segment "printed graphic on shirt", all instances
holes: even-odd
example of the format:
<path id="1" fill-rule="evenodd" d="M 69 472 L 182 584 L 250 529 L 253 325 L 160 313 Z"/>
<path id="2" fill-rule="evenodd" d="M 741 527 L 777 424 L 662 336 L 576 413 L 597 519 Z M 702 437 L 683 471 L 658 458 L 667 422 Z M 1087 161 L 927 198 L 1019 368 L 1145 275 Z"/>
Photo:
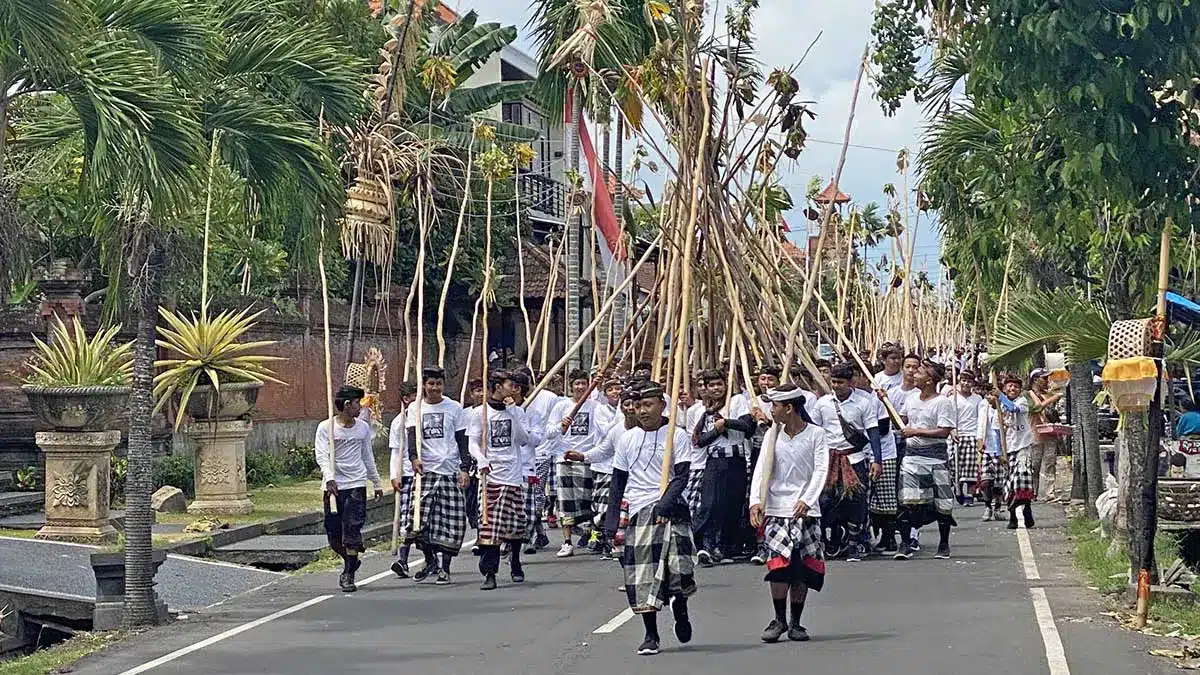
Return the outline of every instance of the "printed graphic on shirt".
<path id="1" fill-rule="evenodd" d="M 511 447 L 512 443 L 512 420 L 505 419 L 499 420 L 489 420 L 489 447 L 504 448 Z"/>
<path id="2" fill-rule="evenodd" d="M 568 436 L 587 436 L 590 432 L 590 412 L 579 411 L 573 420 L 568 430 Z"/>
<path id="3" fill-rule="evenodd" d="M 441 439 L 445 437 L 444 430 L 444 413 L 440 412 L 422 413 L 423 434 L 423 438 L 428 439 Z"/>

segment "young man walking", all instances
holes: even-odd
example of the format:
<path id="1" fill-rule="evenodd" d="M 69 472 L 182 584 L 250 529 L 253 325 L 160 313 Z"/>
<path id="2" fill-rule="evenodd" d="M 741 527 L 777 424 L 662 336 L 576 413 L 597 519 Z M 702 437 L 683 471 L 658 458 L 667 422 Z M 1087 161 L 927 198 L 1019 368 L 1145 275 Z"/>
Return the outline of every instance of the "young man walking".
<path id="1" fill-rule="evenodd" d="M 770 643 L 777 642 L 785 633 L 792 641 L 808 641 L 808 633 L 800 623 L 809 590 L 821 591 L 825 575 L 825 563 L 822 535 L 820 499 L 825 487 L 829 463 L 829 449 L 822 427 L 806 422 L 803 415 L 805 400 L 801 390 L 794 384 L 786 384 L 769 392 L 774 423 L 764 439 L 764 453 L 760 462 L 756 464 L 751 486 L 750 520 L 753 526 L 762 530 L 767 551 L 767 573 L 764 579 L 769 583 L 774 616 L 762 634 L 762 641 Z M 790 625 L 788 621 L 789 604 L 791 612 Z"/>
<path id="2" fill-rule="evenodd" d="M 389 464 L 391 483 L 398 501 L 399 523 L 398 533 L 402 543 L 399 547 L 391 569 L 401 579 L 409 577 L 408 559 L 412 542 L 412 504 L 414 471 L 408 457 L 407 438 L 404 427 L 408 406 L 416 399 L 415 387 L 408 383 L 401 383 L 399 390 L 401 398 L 401 409 L 391 422 L 388 439 L 391 452 Z"/>
<path id="3" fill-rule="evenodd" d="M 626 431 L 619 439 L 614 453 L 612 499 L 606 515 L 605 528 L 610 537 L 616 536 L 622 500 L 627 503 L 628 519 L 622 556 L 627 595 L 632 612 L 642 616 L 645 633 L 643 641 L 636 651 L 640 655 L 659 654 L 661 640 L 656 615 L 667 603 L 672 606 L 677 640 L 685 644 L 692 640 L 693 629 L 688 612 L 687 599 L 697 590 L 692 562 L 693 544 L 687 505 L 682 496 L 690 474 L 691 443 L 686 431 L 668 424 L 663 388 L 656 383 L 646 383 L 639 392 L 637 406 L 639 426 Z M 665 491 L 661 489 L 668 437 L 673 440 Z"/>
<path id="4" fill-rule="evenodd" d="M 358 418 L 364 393 L 362 389 L 344 386 L 335 393 L 334 404 L 337 413 L 332 420 L 319 423 L 315 437 L 315 457 L 322 474 L 324 493 L 325 528 L 331 549 L 343 559 L 344 565 L 339 580 L 341 590 L 348 593 L 356 591 L 355 574 L 361 565 L 359 555 L 365 549 L 361 531 L 366 518 L 367 482 L 372 482 L 375 500 L 382 496 L 382 483 L 376 466 L 372 449 L 374 434 L 369 424 Z M 336 513 L 331 508 L 331 500 L 336 504 Z"/>
<path id="5" fill-rule="evenodd" d="M 951 400 L 937 393 L 937 384 L 942 378 L 945 369 L 939 364 L 926 362 L 917 371 L 915 377 L 916 390 L 908 395 L 901 413 L 907 422 L 901 433 L 906 440 L 906 452 L 900 469 L 900 511 L 898 519 L 901 534 L 905 539 L 895 557 L 898 561 L 910 559 L 914 553 L 913 539 L 915 535 L 907 536 L 926 524 L 937 522 L 939 529 L 939 543 L 935 558 L 950 559 L 950 531 L 956 522 L 953 516 L 954 496 L 953 478 L 948 465 L 949 459 L 948 441 L 955 424 Z"/>
<path id="6" fill-rule="evenodd" d="M 699 375 L 706 408 L 693 432 L 692 438 L 697 450 L 706 453 L 703 481 L 703 508 L 704 522 L 697 526 L 702 545 L 697 554 L 700 566 L 711 566 L 714 562 L 729 563 L 742 541 L 741 523 L 746 497 L 747 435 L 752 434 L 757 424 L 743 395 L 733 396 L 726 403 L 726 385 L 724 372 L 710 368 Z"/>
<path id="7" fill-rule="evenodd" d="M 867 505 L 871 530 L 880 538 L 872 552 L 893 555 L 898 549 L 896 538 L 896 519 L 898 512 L 898 482 L 899 462 L 893 422 L 882 400 L 872 388 L 874 382 L 864 373 L 855 370 L 853 383 L 857 391 L 870 397 L 873 401 L 877 418 L 880 443 L 880 468 L 870 477 Z"/>
<path id="8" fill-rule="evenodd" d="M 525 489 L 528 483 L 522 468 L 522 447 L 530 440 L 523 424 L 524 412 L 506 402 L 514 397 L 518 388 L 507 371 L 494 371 L 488 375 L 487 396 L 483 408 L 470 414 L 466 423 L 471 454 L 475 459 L 484 489 L 484 500 L 477 540 L 479 548 L 479 569 L 484 578 L 480 590 L 494 590 L 497 586 L 496 575 L 499 570 L 502 543 L 508 545 L 511 578 L 514 583 L 523 583 L 525 579 L 520 557 L 527 527 L 527 517 L 525 509 Z"/>
<path id="9" fill-rule="evenodd" d="M 595 489 L 593 493 L 593 506 L 597 513 L 597 530 L 603 531 L 603 522 L 612 499 L 612 463 L 617 443 L 624 433 L 637 425 L 637 390 L 630 389 L 620 394 L 620 417 L 609 426 L 602 441 L 596 447 L 585 452 L 567 451 L 564 458 L 569 461 L 585 462 L 589 465 L 595 479 Z M 602 553 L 607 557 L 611 555 L 611 542 L 605 534 L 601 536 Z"/>
<path id="10" fill-rule="evenodd" d="M 1035 403 L 1029 395 L 1023 394 L 1021 381 L 1013 376 L 1005 380 L 1000 405 L 1007 444 L 1009 471 L 1006 483 L 1005 496 L 1009 511 L 1008 529 L 1018 529 L 1016 510 L 1022 508 L 1025 525 L 1029 529 L 1035 526 L 1031 503 L 1036 495 L 1036 485 L 1032 461 L 1032 453 L 1034 442 L 1031 415 L 1039 413 L 1047 407 L 1055 404 L 1063 396 L 1062 392 L 1044 397 L 1041 403 Z"/>
<path id="11" fill-rule="evenodd" d="M 565 541 L 556 556 L 561 557 L 573 556 L 575 549 L 574 534 L 577 527 L 586 535 L 593 513 L 591 502 L 593 486 L 586 465 L 565 460 L 565 453 L 570 450 L 585 452 L 599 444 L 604 432 L 611 420 L 596 401 L 586 398 L 591 382 L 587 372 L 576 369 L 569 374 L 568 381 L 572 396 L 557 403 L 551 412 L 545 428 L 546 438 L 556 444 L 554 453 L 557 460 L 558 517 Z"/>
<path id="12" fill-rule="evenodd" d="M 956 493 L 959 503 L 963 506 L 969 507 L 974 505 L 974 498 L 980 465 L 979 441 L 984 435 L 980 430 L 980 419 L 979 415 L 981 399 L 974 391 L 975 378 L 972 372 L 964 371 L 958 375 L 958 387 L 951 398 L 955 417 L 955 428 L 952 436 Z"/>
<path id="13" fill-rule="evenodd" d="M 419 501 L 421 528 L 416 537 L 417 547 L 424 553 L 426 565 L 412 577 L 418 583 L 434 575 L 438 585 L 449 585 L 451 561 L 461 551 L 467 523 L 464 491 L 470 480 L 467 468 L 471 463 L 466 432 L 466 416 L 460 404 L 444 395 L 444 371 L 440 368 L 425 368 L 422 373 L 422 397 L 409 406 L 406 424 L 409 454 L 415 472 L 422 477 Z M 419 455 L 417 432 L 418 422 L 421 429 Z"/>

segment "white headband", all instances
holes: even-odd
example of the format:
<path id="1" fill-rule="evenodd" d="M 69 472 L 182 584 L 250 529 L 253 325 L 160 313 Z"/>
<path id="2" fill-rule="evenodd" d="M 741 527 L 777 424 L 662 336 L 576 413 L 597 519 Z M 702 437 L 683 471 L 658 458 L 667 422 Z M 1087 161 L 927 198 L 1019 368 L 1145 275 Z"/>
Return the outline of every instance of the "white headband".
<path id="1" fill-rule="evenodd" d="M 787 402 L 804 398 L 804 390 L 797 388 L 796 389 L 781 391 L 778 389 L 771 389 L 766 392 L 767 399 L 771 402 Z"/>

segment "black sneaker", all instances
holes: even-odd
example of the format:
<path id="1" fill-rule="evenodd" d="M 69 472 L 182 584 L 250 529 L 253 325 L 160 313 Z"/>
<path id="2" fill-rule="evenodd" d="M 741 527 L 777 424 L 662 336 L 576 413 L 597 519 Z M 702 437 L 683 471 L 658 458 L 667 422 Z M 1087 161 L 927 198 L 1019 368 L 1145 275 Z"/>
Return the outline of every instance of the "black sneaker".
<path id="1" fill-rule="evenodd" d="M 646 637 L 642 644 L 638 648 L 636 652 L 639 655 L 657 655 L 660 651 L 658 638 L 653 637 Z"/>
<path id="2" fill-rule="evenodd" d="M 750 563 L 756 565 L 764 565 L 767 559 L 767 552 L 765 546 L 760 546 L 750 559 Z"/>
<path id="3" fill-rule="evenodd" d="M 531 555 L 536 554 L 538 550 L 536 546 L 532 543 L 527 543 L 524 547 L 523 553 L 527 555 Z"/>
<path id="4" fill-rule="evenodd" d="M 543 549 L 549 545 L 549 538 L 543 533 L 539 533 L 537 536 L 534 544 L 537 549 Z"/>
<path id="5" fill-rule="evenodd" d="M 905 542 L 893 556 L 894 560 L 910 560 L 913 556 L 913 550 L 909 542 Z"/>
<path id="6" fill-rule="evenodd" d="M 523 583 L 525 580 L 525 576 L 522 569 L 518 569 L 511 572 L 511 580 L 515 583 Z"/>
<path id="7" fill-rule="evenodd" d="M 711 554 L 706 550 L 701 549 L 697 554 L 698 564 L 703 567 L 711 567 L 713 564 L 713 559 Z"/>
<path id="8" fill-rule="evenodd" d="M 861 562 L 865 555 L 862 544 L 852 544 L 847 548 L 846 562 Z"/>
<path id="9" fill-rule="evenodd" d="M 418 583 L 424 581 L 432 575 L 436 577 L 436 573 L 440 570 L 435 566 L 429 566 L 427 563 L 423 568 L 412 575 L 413 580 Z"/>
<path id="10" fill-rule="evenodd" d="M 1035 522 L 1034 517 L 1030 516 L 1026 518 L 1025 517 L 1024 522 L 1026 529 L 1031 529 L 1035 528 L 1036 523 Z"/>
<path id="11" fill-rule="evenodd" d="M 497 584 L 496 579 L 494 574 L 488 574 L 485 578 L 480 587 L 481 590 L 493 590 L 497 588 Z"/>
<path id="12" fill-rule="evenodd" d="M 881 553 L 886 554 L 895 554 L 898 550 L 898 545 L 895 539 L 893 538 L 884 542 L 884 546 Z"/>
<path id="13" fill-rule="evenodd" d="M 920 544 L 918 539 L 914 538 L 910 543 L 910 546 L 913 552 L 920 552 L 921 548 Z"/>
<path id="14" fill-rule="evenodd" d="M 811 640 L 805 628 L 799 624 L 793 623 L 788 630 L 788 634 L 789 640 L 799 642 L 805 642 Z"/>
<path id="15" fill-rule="evenodd" d="M 1019 525 L 1015 515 L 1010 518 L 1008 523 L 1005 529 L 1013 530 L 1018 529 Z"/>
<path id="16" fill-rule="evenodd" d="M 339 585 L 342 592 L 347 593 L 357 592 L 357 588 L 354 582 L 354 575 L 350 573 L 344 572 L 339 576 Z"/>
<path id="17" fill-rule="evenodd" d="M 786 626 L 777 619 L 773 619 L 762 632 L 761 636 L 761 640 L 766 643 L 775 643 L 779 641 L 784 634 L 788 632 Z"/>
<path id="18" fill-rule="evenodd" d="M 395 573 L 397 577 L 402 579 L 407 578 L 410 576 L 407 563 L 403 561 L 397 560 L 391 566 L 391 570 Z"/>
<path id="19" fill-rule="evenodd" d="M 686 601 L 681 598 L 677 598 L 673 603 L 672 608 L 675 621 L 674 630 L 676 636 L 681 644 L 686 644 L 691 641 L 693 634 L 693 628 L 688 615 Z"/>
<path id="20" fill-rule="evenodd" d="M 951 559 L 951 554 L 950 548 L 948 545 L 942 546 L 940 544 L 935 554 L 935 558 L 940 559 Z"/>
<path id="21" fill-rule="evenodd" d="M 728 564 L 732 562 L 732 558 L 725 554 L 722 550 L 714 548 L 711 553 L 713 561 L 722 564 Z"/>
<path id="22" fill-rule="evenodd" d="M 451 578 L 448 572 L 443 569 L 439 569 L 437 573 L 436 585 L 447 585 L 451 584 Z"/>

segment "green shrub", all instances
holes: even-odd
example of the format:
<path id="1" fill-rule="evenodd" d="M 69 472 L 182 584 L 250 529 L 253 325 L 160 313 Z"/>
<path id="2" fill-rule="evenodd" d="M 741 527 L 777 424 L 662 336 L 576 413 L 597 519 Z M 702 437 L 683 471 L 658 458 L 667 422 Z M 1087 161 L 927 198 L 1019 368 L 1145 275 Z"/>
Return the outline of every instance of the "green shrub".
<path id="1" fill-rule="evenodd" d="M 300 480 L 307 480 L 313 477 L 318 471 L 319 467 L 316 460 L 313 446 L 292 446 L 287 449 L 283 459 L 284 465 L 284 472 L 290 477 Z"/>
<path id="2" fill-rule="evenodd" d="M 273 453 L 265 452 L 248 452 L 246 456 L 246 472 L 247 482 L 250 487 L 262 487 L 267 485 L 279 483 L 281 479 L 285 477 L 285 461 Z"/>
<path id="3" fill-rule="evenodd" d="M 195 497 L 194 471 L 195 464 L 193 457 L 181 456 L 168 456 L 154 459 L 153 481 L 155 490 L 165 485 L 169 485 L 181 489 L 189 499 Z"/>

